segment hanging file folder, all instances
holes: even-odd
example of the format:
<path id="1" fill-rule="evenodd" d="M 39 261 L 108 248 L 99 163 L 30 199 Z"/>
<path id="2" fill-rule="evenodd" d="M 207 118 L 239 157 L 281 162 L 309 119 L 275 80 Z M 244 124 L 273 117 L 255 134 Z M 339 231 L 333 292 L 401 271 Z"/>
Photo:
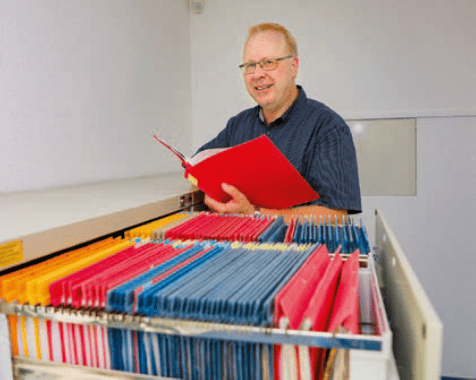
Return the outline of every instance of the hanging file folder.
<path id="1" fill-rule="evenodd" d="M 305 311 L 310 303 L 310 300 L 317 286 L 325 272 L 330 262 L 326 246 L 322 245 L 316 249 L 292 278 L 277 295 L 275 301 L 275 316 L 277 324 L 282 328 L 298 329 Z M 299 371 L 297 356 L 294 346 L 284 345 L 275 347 L 275 379 L 291 380 L 296 379 Z M 321 294 L 322 298 L 326 294 Z"/>
<path id="2" fill-rule="evenodd" d="M 334 302 L 334 298 L 341 272 L 343 261 L 339 252 L 337 252 L 332 261 L 328 266 L 322 278 L 314 292 L 301 322 L 300 329 L 306 331 L 326 331 Z M 301 374 L 303 380 L 308 380 L 315 379 L 317 375 L 322 371 L 323 365 L 321 362 L 321 356 L 325 354 L 325 350 L 321 348 L 312 348 L 299 346 L 299 366 Z"/>

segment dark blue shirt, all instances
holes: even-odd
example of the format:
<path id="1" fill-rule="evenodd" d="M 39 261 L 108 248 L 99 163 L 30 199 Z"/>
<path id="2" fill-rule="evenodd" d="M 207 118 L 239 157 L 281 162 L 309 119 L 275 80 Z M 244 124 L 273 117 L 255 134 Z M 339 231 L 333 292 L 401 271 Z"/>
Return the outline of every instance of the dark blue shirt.
<path id="1" fill-rule="evenodd" d="M 350 129 L 343 119 L 335 112 L 322 103 L 308 98 L 301 87 L 298 85 L 299 95 L 287 111 L 280 117 L 267 126 L 259 106 L 245 110 L 230 119 L 225 128 L 219 133 L 217 137 L 201 147 L 199 151 L 211 148 L 229 147 L 234 146 L 266 134 L 321 197 L 307 204 L 315 204 L 336 209 L 346 209 L 350 213 L 361 213 L 361 199 L 356 154 Z"/>

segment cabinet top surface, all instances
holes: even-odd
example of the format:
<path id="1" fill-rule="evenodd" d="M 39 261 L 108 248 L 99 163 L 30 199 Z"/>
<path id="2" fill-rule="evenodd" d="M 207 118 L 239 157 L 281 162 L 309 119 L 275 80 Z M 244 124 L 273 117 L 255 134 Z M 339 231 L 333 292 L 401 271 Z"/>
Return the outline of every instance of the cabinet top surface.
<path id="1" fill-rule="evenodd" d="M 190 192 L 192 185 L 179 173 L 156 176 L 104 182 L 100 183 L 28 192 L 0 195 L 0 242 L 10 240 L 28 234 L 32 234 L 53 228 L 123 211 L 129 209 L 163 201 Z"/>

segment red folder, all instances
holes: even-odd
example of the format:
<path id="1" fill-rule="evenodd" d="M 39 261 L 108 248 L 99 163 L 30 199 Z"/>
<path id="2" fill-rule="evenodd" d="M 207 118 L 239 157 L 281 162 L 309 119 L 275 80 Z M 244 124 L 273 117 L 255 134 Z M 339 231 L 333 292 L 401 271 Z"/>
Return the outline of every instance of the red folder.
<path id="1" fill-rule="evenodd" d="M 311 255 L 291 279 L 276 296 L 275 301 L 275 316 L 278 322 L 283 315 L 287 317 L 289 321 L 289 327 L 294 330 L 298 329 L 305 311 L 314 292 L 331 261 L 329 257 L 326 245 L 320 245 Z"/>
<path id="2" fill-rule="evenodd" d="M 286 317 L 289 323 L 288 325 L 290 329 L 298 329 L 304 314 L 309 304 L 311 297 L 323 278 L 330 263 L 327 247 L 321 244 L 311 255 L 293 277 L 277 295 L 275 299 L 275 318 L 277 323 L 280 324 L 281 318 Z M 274 359 L 275 367 L 275 380 L 280 380 L 282 377 L 282 366 L 284 365 L 281 351 L 282 347 L 278 344 L 275 348 L 275 355 Z"/>
<path id="3" fill-rule="evenodd" d="M 292 219 L 289 225 L 284 239 L 284 243 L 291 244 L 292 244 L 292 242 L 297 222 L 296 219 Z"/>
<path id="4" fill-rule="evenodd" d="M 234 186 L 244 194 L 252 204 L 261 207 L 275 209 L 282 209 L 311 201 L 320 197 L 265 134 L 257 138 L 230 148 L 200 152 L 191 159 L 187 159 L 185 156 L 156 136 L 153 137 L 170 150 L 180 159 L 185 170 L 184 176 L 213 199 L 225 203 L 231 199 L 229 195 L 222 190 L 221 184 L 226 183 Z"/>
<path id="5" fill-rule="evenodd" d="M 317 288 L 316 288 L 303 317 L 302 329 L 316 331 L 326 331 L 334 302 L 337 286 L 341 273 L 343 261 L 338 250 L 331 262 Z M 309 359 L 310 365 L 308 366 L 303 363 L 299 364 L 302 372 L 305 368 L 309 368 L 310 373 L 308 377 L 312 379 L 318 379 L 322 374 L 324 364 L 323 362 L 326 350 L 322 348 L 301 348 L 309 351 Z"/>
<path id="6" fill-rule="evenodd" d="M 338 326 L 342 326 L 347 330 L 353 334 L 360 334 L 360 320 L 359 299 L 359 295 L 358 291 L 359 287 L 359 250 L 356 250 L 345 262 L 342 269 L 342 273 L 333 308 L 331 319 L 327 331 L 334 332 Z"/>
<path id="7" fill-rule="evenodd" d="M 305 318 L 311 318 L 313 331 L 322 331 L 335 332 L 338 326 L 342 326 L 347 330 L 354 334 L 358 334 L 360 329 L 359 325 L 360 319 L 359 302 L 358 298 L 359 252 L 357 249 L 343 264 L 341 258 L 336 255 L 333 262 L 328 268 L 332 270 L 327 279 L 327 272 L 315 293 L 317 298 L 313 297 L 310 304 L 314 307 L 305 313 Z M 322 379 L 325 366 L 326 349 L 311 348 L 309 352 L 310 360 L 313 365 L 310 366 L 311 372 L 316 371 L 311 374 L 311 378 Z M 318 302 L 322 289 L 319 289 L 322 283 L 323 287 L 326 280 L 328 284 L 327 295 L 335 295 L 335 297 L 326 297 L 325 302 Z M 333 269 L 336 259 L 338 261 Z M 340 278 L 338 278 L 338 272 L 340 272 Z M 314 300 L 318 301 L 313 304 Z"/>

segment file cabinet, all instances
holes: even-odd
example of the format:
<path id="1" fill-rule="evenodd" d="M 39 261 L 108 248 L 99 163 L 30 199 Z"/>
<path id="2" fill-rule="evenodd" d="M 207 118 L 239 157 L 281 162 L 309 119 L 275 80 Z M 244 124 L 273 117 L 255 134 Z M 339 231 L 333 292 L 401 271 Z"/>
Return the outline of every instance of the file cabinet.
<path id="1" fill-rule="evenodd" d="M 376 224 L 375 245 L 365 269 L 361 269 L 361 305 L 365 305 L 362 315 L 367 322 L 379 325 L 381 333 L 378 337 L 361 335 L 357 336 L 339 335 L 242 326 L 226 326 L 218 324 L 136 317 L 102 313 L 86 313 L 42 307 L 19 305 L 4 302 L 0 304 L 0 340 L 10 340 L 5 314 L 14 314 L 29 318 L 35 317 L 58 321 L 84 324 L 94 326 L 118 327 L 141 331 L 166 333 L 172 330 L 182 335 L 265 343 L 295 344 L 350 348 L 351 378 L 384 379 L 407 379 L 438 379 L 441 356 L 442 325 L 384 217 L 380 212 L 375 211 Z M 10 235 L 1 239 L 0 244 L 5 244 L 11 241 L 21 241 L 24 245 L 23 260 L 3 267 L 3 273 L 19 265 L 27 265 L 35 259 L 100 237 L 199 204 L 201 195 L 191 189 L 187 182 L 178 175 L 104 184 L 59 191 L 64 197 L 61 204 L 70 221 L 58 220 L 54 212 L 36 227 L 27 224 L 25 228 L 9 228 Z M 144 379 L 156 377 L 81 367 L 17 357 L 12 358 L 7 345 L 2 345 L 0 380 L 11 380 L 12 376 L 25 379 L 35 376 L 45 376 L 49 378 L 113 378 Z M 68 203 L 83 202 L 83 207 L 95 193 L 97 206 L 92 205 L 90 211 L 78 216 L 80 210 L 68 208 Z M 31 199 L 30 208 L 35 209 L 35 202 L 41 202 L 42 194 L 37 194 L 37 199 Z M 4 204 L 15 201 L 16 194 L 1 200 Z M 104 206 L 115 197 L 114 205 Z M 44 192 L 47 198 L 52 196 L 50 192 Z"/>

